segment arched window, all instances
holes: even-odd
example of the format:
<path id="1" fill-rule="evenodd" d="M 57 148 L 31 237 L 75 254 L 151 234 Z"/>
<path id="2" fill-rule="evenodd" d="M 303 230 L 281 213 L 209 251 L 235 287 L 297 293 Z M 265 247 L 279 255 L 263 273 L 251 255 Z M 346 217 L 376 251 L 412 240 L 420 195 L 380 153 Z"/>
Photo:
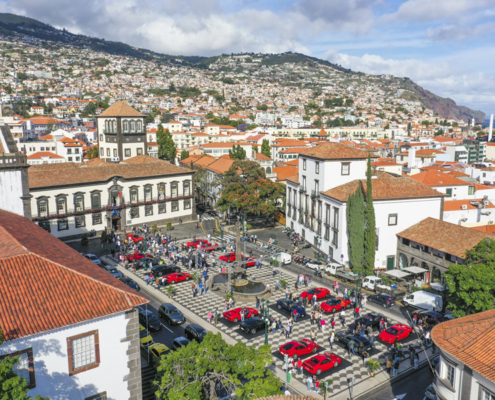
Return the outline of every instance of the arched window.
<path id="1" fill-rule="evenodd" d="M 271 172 L 272 172 L 270 167 L 267 167 L 266 170 L 266 174 L 271 174 Z"/>
<path id="2" fill-rule="evenodd" d="M 143 131 L 142 130 L 142 121 L 140 120 L 139 119 L 136 123 L 136 130 L 139 132 Z"/>
<path id="3" fill-rule="evenodd" d="M 432 270 L 431 283 L 442 282 L 442 274 L 439 268 L 435 266 L 434 266 Z"/>
<path id="4" fill-rule="evenodd" d="M 178 186 L 176 182 L 175 182 L 171 184 L 171 197 L 177 197 L 178 195 Z"/>
<path id="5" fill-rule="evenodd" d="M 123 132 L 128 132 L 129 128 L 129 124 L 127 120 L 124 120 L 123 123 Z"/>
<path id="6" fill-rule="evenodd" d="M 428 264 L 427 264 L 424 262 L 421 263 L 421 268 L 426 269 L 424 270 L 429 271 L 429 269 Z"/>
<path id="7" fill-rule="evenodd" d="M 136 189 L 131 189 L 130 194 L 131 192 L 131 203 L 137 203 L 138 201 L 138 190 Z"/>
<path id="8" fill-rule="evenodd" d="M 158 185 L 158 198 L 159 200 L 163 200 L 165 197 L 165 184 L 161 183 L 159 184 Z"/>
<path id="9" fill-rule="evenodd" d="M 144 192 L 144 200 L 147 201 L 151 201 L 152 199 L 152 191 L 151 187 L 145 187 Z"/>
<path id="10" fill-rule="evenodd" d="M 98 193 L 93 193 L 91 196 L 91 205 L 92 209 L 97 209 L 101 207 L 100 196 L 100 194 Z"/>
<path id="11" fill-rule="evenodd" d="M 111 122 L 111 130 L 114 134 L 116 131 L 116 121 L 114 120 L 112 121 Z"/>
<path id="12" fill-rule="evenodd" d="M 190 194 L 190 183 L 191 182 L 187 181 L 183 183 L 183 195 L 185 196 L 189 196 Z"/>
<path id="13" fill-rule="evenodd" d="M 40 217 L 44 217 L 48 215 L 48 201 L 45 199 L 42 199 L 38 200 L 38 216 Z"/>
<path id="14" fill-rule="evenodd" d="M 74 207 L 75 205 L 75 211 L 83 211 L 84 209 L 84 196 L 81 194 L 79 194 L 75 196 L 75 202 Z"/>
<path id="15" fill-rule="evenodd" d="M 57 198 L 57 214 L 65 214 L 66 212 L 66 198 L 63 196 Z"/>
<path id="16" fill-rule="evenodd" d="M 119 190 L 117 189 L 115 189 L 111 191 L 111 203 L 117 205 L 119 198 Z"/>
<path id="17" fill-rule="evenodd" d="M 135 121 L 131 120 L 130 123 L 130 130 L 131 132 L 135 132 Z"/>
<path id="18" fill-rule="evenodd" d="M 399 269 L 402 270 L 406 267 L 408 266 L 408 261 L 407 256 L 402 253 L 399 256 Z"/>

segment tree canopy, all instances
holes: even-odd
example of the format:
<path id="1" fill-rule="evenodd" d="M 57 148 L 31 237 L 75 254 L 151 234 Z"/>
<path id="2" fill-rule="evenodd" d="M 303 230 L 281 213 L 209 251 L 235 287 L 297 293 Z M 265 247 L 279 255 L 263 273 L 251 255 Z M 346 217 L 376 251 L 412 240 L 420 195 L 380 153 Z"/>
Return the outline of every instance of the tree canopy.
<path id="1" fill-rule="evenodd" d="M 100 157 L 99 156 L 99 150 L 97 145 L 90 147 L 87 151 L 86 155 L 88 159 L 92 159 Z"/>
<path id="2" fill-rule="evenodd" d="M 271 158 L 271 149 L 269 143 L 270 142 L 266 139 L 263 139 L 261 149 L 261 153 L 266 156 L 270 158 Z"/>
<path id="3" fill-rule="evenodd" d="M 368 158 L 367 171 L 366 209 L 365 207 L 365 227 L 364 236 L 365 254 L 364 273 L 372 275 L 374 270 L 376 246 L 376 228 L 375 213 L 372 194 L 372 179 L 371 158 L 369 154 Z"/>
<path id="4" fill-rule="evenodd" d="M 177 153 L 175 143 L 168 129 L 164 131 L 162 124 L 159 124 L 158 127 L 157 134 L 156 132 L 158 147 L 158 158 L 169 161 L 170 163 L 175 164 L 175 160 Z"/>
<path id="5" fill-rule="evenodd" d="M 365 255 L 364 246 L 365 214 L 364 199 L 360 185 L 359 185 L 355 192 L 350 195 L 347 204 L 347 225 L 349 249 L 349 259 L 350 265 L 355 272 L 358 273 L 363 271 L 363 264 Z"/>
<path id="6" fill-rule="evenodd" d="M 180 159 L 181 161 L 189 157 L 189 152 L 186 150 L 182 150 L 181 152 Z"/>
<path id="7" fill-rule="evenodd" d="M 231 159 L 238 160 L 245 160 L 246 156 L 246 152 L 242 147 L 241 145 L 234 145 L 232 149 L 233 150 L 229 150 L 229 155 Z"/>
<path id="8" fill-rule="evenodd" d="M 154 382 L 158 389 L 155 393 L 159 398 L 173 400 L 181 400 L 185 398 L 192 400 L 218 399 L 217 391 L 224 389 L 229 393 L 235 392 L 237 399 L 251 399 L 280 394 L 282 385 L 279 379 L 274 376 L 273 372 L 264 367 L 272 362 L 269 345 L 247 347 L 243 342 L 239 342 L 232 346 L 227 344 L 222 338 L 220 333 L 216 334 L 209 333 L 201 343 L 194 341 L 176 351 L 169 353 L 162 358 L 157 369 L 157 376 L 158 380 Z"/>

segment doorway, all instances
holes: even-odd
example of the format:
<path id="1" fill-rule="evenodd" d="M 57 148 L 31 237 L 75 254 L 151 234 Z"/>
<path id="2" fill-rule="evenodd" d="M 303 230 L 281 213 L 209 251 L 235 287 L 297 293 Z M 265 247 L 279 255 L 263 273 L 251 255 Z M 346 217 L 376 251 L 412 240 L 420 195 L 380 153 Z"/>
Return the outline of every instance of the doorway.
<path id="1" fill-rule="evenodd" d="M 115 214 L 114 214 L 111 219 L 112 223 L 112 229 L 115 231 L 120 231 L 121 229 L 121 217 Z"/>
<path id="2" fill-rule="evenodd" d="M 388 256 L 387 259 L 387 270 L 392 270 L 394 269 L 395 261 L 395 256 Z"/>

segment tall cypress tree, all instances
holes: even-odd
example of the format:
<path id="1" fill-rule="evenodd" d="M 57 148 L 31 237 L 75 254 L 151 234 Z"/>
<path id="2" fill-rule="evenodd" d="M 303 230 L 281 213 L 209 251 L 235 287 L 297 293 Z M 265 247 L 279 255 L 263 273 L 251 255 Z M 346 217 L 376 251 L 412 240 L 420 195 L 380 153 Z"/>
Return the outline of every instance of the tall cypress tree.
<path id="1" fill-rule="evenodd" d="M 363 271 L 364 253 L 364 235 L 363 235 L 365 224 L 365 212 L 364 199 L 361 188 L 360 182 L 355 192 L 349 196 L 347 204 L 347 223 L 349 247 L 349 263 L 354 272 L 358 273 Z"/>
<path id="2" fill-rule="evenodd" d="M 365 214 L 365 222 L 366 224 L 364 234 L 365 258 L 364 268 L 366 274 L 373 274 L 375 262 L 376 242 L 376 226 L 375 215 L 372 192 L 372 181 L 371 158 L 369 155 L 368 159 L 367 174 L 366 205 Z"/>
<path id="3" fill-rule="evenodd" d="M 175 164 L 175 159 L 177 156 L 177 152 L 176 148 L 175 143 L 168 129 L 164 131 L 163 125 L 159 123 L 156 135 L 157 136 L 158 150 L 158 158 L 169 161 L 170 163 Z"/>

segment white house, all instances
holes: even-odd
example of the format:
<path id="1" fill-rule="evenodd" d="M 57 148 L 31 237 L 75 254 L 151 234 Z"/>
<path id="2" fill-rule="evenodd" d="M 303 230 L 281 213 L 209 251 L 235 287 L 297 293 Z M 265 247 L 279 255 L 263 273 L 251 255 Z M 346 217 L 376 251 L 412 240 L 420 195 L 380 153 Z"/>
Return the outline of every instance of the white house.
<path id="1" fill-rule="evenodd" d="M 5 340 L 0 346 L 0 357 L 19 356 L 20 361 L 16 368 L 17 373 L 27 381 L 30 396 L 46 396 L 53 400 L 78 399 L 119 399 L 140 400 L 142 396 L 138 309 L 139 305 L 146 304 L 148 300 L 60 241 L 54 240 L 52 236 L 26 218 L 0 209 L 0 266 L 3 278 L 0 282 L 0 322 Z M 26 291 L 25 278 L 33 276 Z"/>
<path id="2" fill-rule="evenodd" d="M 431 337 L 440 350 L 440 362 L 437 366 L 437 373 L 433 382 L 438 398 L 444 400 L 491 400 L 495 398 L 495 370 L 493 358 L 489 355 L 495 353 L 495 344 L 491 339 L 495 334 L 495 309 L 463 317 L 439 324 L 432 329 Z"/>

